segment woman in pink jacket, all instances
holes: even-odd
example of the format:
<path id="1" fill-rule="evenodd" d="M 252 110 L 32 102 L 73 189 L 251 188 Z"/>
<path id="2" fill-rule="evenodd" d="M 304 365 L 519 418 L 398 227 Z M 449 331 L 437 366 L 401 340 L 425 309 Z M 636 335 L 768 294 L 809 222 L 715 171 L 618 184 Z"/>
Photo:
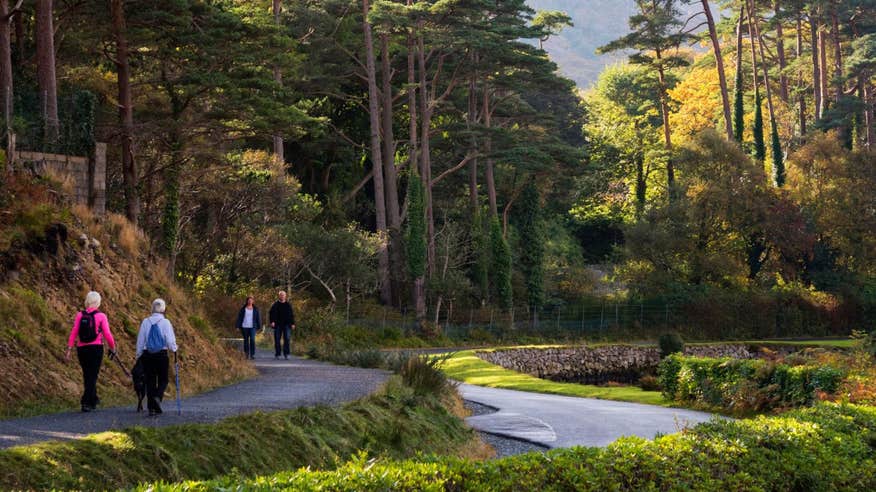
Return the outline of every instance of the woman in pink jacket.
<path id="1" fill-rule="evenodd" d="M 93 411 L 100 402 L 96 387 L 103 356 L 105 339 L 109 347 L 109 353 L 111 358 L 115 356 L 116 345 L 109 326 L 107 316 L 98 310 L 101 303 L 101 297 L 99 293 L 92 291 L 87 294 L 85 301 L 85 309 L 77 314 L 68 341 L 68 346 L 66 352 L 66 359 L 70 361 L 72 346 L 76 345 L 78 360 L 83 372 L 84 392 L 81 399 L 81 408 L 83 412 Z"/>

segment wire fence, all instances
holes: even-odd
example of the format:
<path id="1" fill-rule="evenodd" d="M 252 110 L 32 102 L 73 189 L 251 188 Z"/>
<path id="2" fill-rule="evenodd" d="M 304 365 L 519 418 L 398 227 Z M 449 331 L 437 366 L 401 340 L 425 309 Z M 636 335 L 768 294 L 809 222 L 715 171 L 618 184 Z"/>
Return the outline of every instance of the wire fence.
<path id="1" fill-rule="evenodd" d="M 426 319 L 432 330 L 451 338 L 462 339 L 495 338 L 532 336 L 542 338 L 597 338 L 621 335 L 639 335 L 648 336 L 667 331 L 677 331 L 696 339 L 732 338 L 743 339 L 748 337 L 777 338 L 806 336 L 846 335 L 856 324 L 850 320 L 824 311 L 801 309 L 797 306 L 777 304 L 756 309 L 743 303 L 732 306 L 715 306 L 715 310 L 703 310 L 701 306 L 681 305 L 658 301 L 624 302 L 605 301 L 600 303 L 548 306 L 535 313 L 521 306 L 510 310 L 486 307 L 482 308 L 444 309 L 436 321 L 434 313 Z M 347 323 L 372 330 L 393 330 L 408 334 L 422 331 L 414 313 L 405 309 L 384 308 L 376 313 L 373 308 L 361 311 L 352 309 L 347 318 Z"/>

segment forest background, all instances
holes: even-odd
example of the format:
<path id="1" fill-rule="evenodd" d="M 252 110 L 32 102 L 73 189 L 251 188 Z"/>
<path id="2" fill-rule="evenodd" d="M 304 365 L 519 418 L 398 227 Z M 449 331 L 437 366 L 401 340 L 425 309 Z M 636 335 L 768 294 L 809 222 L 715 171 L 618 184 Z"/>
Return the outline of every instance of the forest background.
<path id="1" fill-rule="evenodd" d="M 866 326 L 876 310 L 876 123 L 876 2 L 868 0 L 682 2 L 673 0 L 630 1 L 629 33 L 603 43 L 598 49 L 624 60 L 601 71 L 591 87 L 583 88 L 561 75 L 542 47 L 559 34 L 590 32 L 607 13 L 596 11 L 585 25 L 559 10 L 535 11 L 521 0 L 296 1 L 178 0 L 41 0 L 0 2 L 0 91 L 4 96 L 4 144 L 13 133 L 17 148 L 80 155 L 92 153 L 95 141 L 109 142 L 107 208 L 124 214 L 151 238 L 152 255 L 167 257 L 170 274 L 207 300 L 214 319 L 228 324 L 243 295 L 254 292 L 266 304 L 275 289 L 285 287 L 308 312 L 374 327 L 389 339 L 405 332 L 426 338 L 490 327 L 489 336 L 517 330 L 544 335 L 677 330 L 695 338 L 841 335 Z"/>

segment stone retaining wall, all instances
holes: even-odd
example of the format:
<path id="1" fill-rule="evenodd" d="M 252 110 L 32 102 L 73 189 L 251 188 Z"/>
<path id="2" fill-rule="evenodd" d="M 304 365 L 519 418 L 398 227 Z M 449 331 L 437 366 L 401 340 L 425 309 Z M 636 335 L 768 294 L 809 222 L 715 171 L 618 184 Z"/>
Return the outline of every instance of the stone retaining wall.
<path id="1" fill-rule="evenodd" d="M 14 152 L 13 160 L 17 162 L 28 163 L 38 174 L 50 169 L 58 173 L 66 173 L 72 177 L 74 185 L 74 194 L 73 199 L 75 203 L 87 205 L 99 214 L 104 214 L 106 205 L 106 143 L 97 142 L 95 146 L 95 152 L 93 158 L 19 150 Z"/>
<path id="2" fill-rule="evenodd" d="M 608 345 L 595 347 L 530 348 L 476 352 L 478 357 L 499 366 L 541 378 L 557 381 L 576 382 L 587 384 L 601 384 L 610 381 L 626 383 L 636 382 L 642 375 L 655 373 L 660 360 L 658 348 L 653 346 Z M 687 346 L 684 351 L 685 356 L 751 358 L 755 356 L 745 345 L 739 344 Z"/>

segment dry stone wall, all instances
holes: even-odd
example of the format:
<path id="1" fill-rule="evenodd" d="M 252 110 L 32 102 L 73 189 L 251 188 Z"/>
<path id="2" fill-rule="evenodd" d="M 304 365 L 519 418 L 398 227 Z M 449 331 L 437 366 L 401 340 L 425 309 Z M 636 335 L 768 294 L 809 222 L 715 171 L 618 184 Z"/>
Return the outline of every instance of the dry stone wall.
<path id="1" fill-rule="evenodd" d="M 655 373 L 660 360 L 658 347 L 649 346 L 614 345 L 592 347 L 528 348 L 476 352 L 479 358 L 505 368 L 532 375 L 543 379 L 590 384 L 601 384 L 611 381 L 627 383 L 636 382 L 643 375 Z M 751 358 L 755 355 L 743 344 L 721 344 L 687 346 L 684 351 L 685 356 Z"/>

